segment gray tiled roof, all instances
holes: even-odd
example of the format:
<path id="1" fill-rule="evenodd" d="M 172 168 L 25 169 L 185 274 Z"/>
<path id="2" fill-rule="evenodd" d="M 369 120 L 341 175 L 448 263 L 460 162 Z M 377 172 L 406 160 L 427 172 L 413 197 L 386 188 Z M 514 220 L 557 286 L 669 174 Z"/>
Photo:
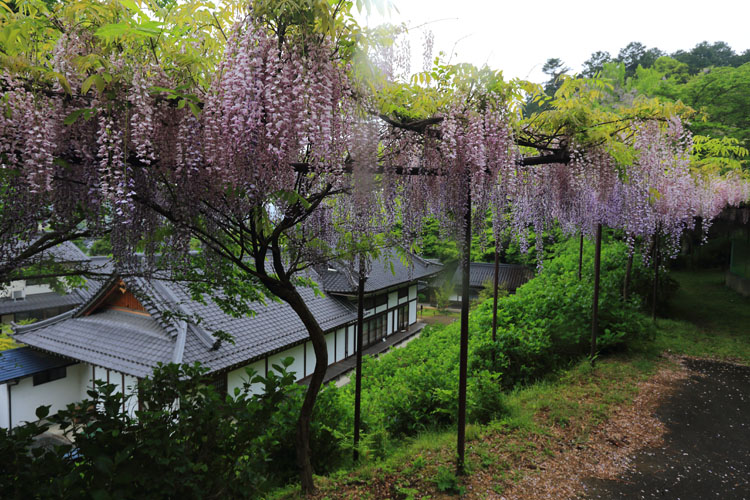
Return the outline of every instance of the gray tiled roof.
<path id="1" fill-rule="evenodd" d="M 29 294 L 22 300 L 14 300 L 11 298 L 6 298 L 0 299 L 0 314 L 9 314 L 34 311 L 63 306 L 75 306 L 81 304 L 86 299 L 88 294 L 83 290 L 76 289 L 70 293 L 63 295 L 51 292 L 36 294 Z"/>
<path id="2" fill-rule="evenodd" d="M 49 320 L 38 324 L 17 328 L 16 339 L 32 347 L 140 377 L 150 374 L 152 368 L 159 362 L 170 363 L 174 341 L 153 318 L 110 309 L 87 316 L 75 317 L 69 316 L 60 321 L 49 324 Z"/>
<path id="3" fill-rule="evenodd" d="M 369 293 L 393 287 L 405 282 L 421 279 L 434 275 L 440 272 L 442 268 L 440 264 L 412 255 L 410 262 L 404 263 L 396 252 L 385 252 L 380 258 L 372 263 L 370 272 L 365 283 L 365 292 Z M 321 286 L 327 293 L 344 294 L 353 294 L 357 292 L 358 276 L 358 258 L 351 267 L 336 263 L 329 264 L 327 267 L 318 269 L 318 273 L 321 278 Z"/>
<path id="4" fill-rule="evenodd" d="M 7 350 L 0 352 L 0 383 L 32 375 L 46 370 L 63 366 L 70 364 L 69 360 L 39 352 L 27 347 L 20 347 L 13 349 Z"/>
<path id="5" fill-rule="evenodd" d="M 29 325 L 16 327 L 15 339 L 33 347 L 140 377 L 147 376 L 158 362 L 168 363 L 174 360 L 179 348 L 180 331 L 184 332 L 184 352 L 179 352 L 177 361 L 188 363 L 201 362 L 213 372 L 245 364 L 268 353 L 293 345 L 308 338 L 307 331 L 299 318 L 286 303 L 270 302 L 266 305 L 258 303 L 253 317 L 235 318 L 225 314 L 216 304 L 209 300 L 204 304 L 191 300 L 188 291 L 184 285 L 171 282 L 141 278 L 127 278 L 125 283 L 141 301 L 151 316 L 140 316 L 110 309 L 83 316 L 87 303 L 65 315 Z M 345 300 L 334 297 L 316 295 L 312 289 L 302 287 L 299 292 L 326 332 L 356 320 L 356 310 Z M 233 336 L 234 344 L 223 342 L 216 347 L 211 331 L 221 330 Z M 89 299 L 89 304 L 95 303 L 118 278 L 113 278 Z M 189 324 L 167 311 L 201 319 L 200 324 Z"/>
<path id="6" fill-rule="evenodd" d="M 513 291 L 531 279 L 534 275 L 533 271 L 524 266 L 511 264 L 499 264 L 498 284 L 508 290 Z M 470 287 L 481 287 L 488 282 L 492 282 L 494 275 L 494 263 L 486 263 L 472 262 L 470 266 Z M 453 281 L 458 287 L 462 282 L 462 275 L 461 268 L 459 265 L 453 276 Z"/>
<path id="7" fill-rule="evenodd" d="M 268 301 L 266 305 L 260 303 L 254 304 L 255 316 L 237 318 L 227 315 L 210 299 L 204 304 L 192 300 L 186 285 L 164 280 L 140 278 L 124 278 L 127 287 L 139 300 L 151 316 L 142 316 L 110 309 L 96 312 L 88 316 L 82 315 L 120 280 L 114 275 L 96 291 L 91 291 L 88 301 L 66 315 L 29 325 L 16 327 L 15 339 L 29 346 L 140 377 L 148 375 L 157 363 L 175 361 L 187 363 L 200 362 L 213 372 L 245 365 L 268 354 L 288 348 L 308 338 L 307 330 L 289 305 L 283 302 Z M 328 331 L 355 322 L 357 309 L 346 299 L 330 294 L 321 297 L 310 288 L 298 288 L 299 293 L 324 330 Z M 395 276 L 389 265 L 381 261 L 372 265 L 370 290 L 378 290 L 437 273 L 441 266 L 417 259 L 411 272 L 398 260 L 394 261 Z M 335 280 L 326 280 L 311 270 L 309 277 L 321 284 L 321 288 L 332 293 L 339 291 L 352 292 L 352 287 L 336 285 L 332 291 L 325 286 Z M 233 337 L 234 343 L 216 341 L 211 332 L 224 331 Z"/>
<path id="8" fill-rule="evenodd" d="M 71 241 L 66 241 L 41 252 L 27 260 L 34 262 L 45 260 L 52 260 L 56 262 L 79 263 L 89 261 L 89 257 L 82 251 Z M 32 245 L 36 240 L 30 241 L 16 241 L 13 246 L 13 252 L 19 254 Z"/>
<path id="9" fill-rule="evenodd" d="M 23 300 L 15 300 L 10 297 L 0 298 L 0 315 L 44 310 L 51 308 L 65 306 L 77 306 L 87 301 L 93 293 L 99 289 L 104 279 L 100 275 L 93 278 L 88 278 L 84 286 L 74 289 L 65 294 L 59 294 L 55 292 L 49 292 L 34 294 L 27 294 Z M 112 272 L 111 260 L 106 257 L 92 257 L 89 263 L 89 270 L 93 273 L 100 274 Z M 80 252 L 71 242 L 70 244 Z"/>
<path id="10" fill-rule="evenodd" d="M 57 262 L 86 262 L 90 260 L 88 256 L 79 249 L 79 247 L 70 241 L 66 241 L 51 248 L 43 253 L 45 258 L 49 258 Z"/>

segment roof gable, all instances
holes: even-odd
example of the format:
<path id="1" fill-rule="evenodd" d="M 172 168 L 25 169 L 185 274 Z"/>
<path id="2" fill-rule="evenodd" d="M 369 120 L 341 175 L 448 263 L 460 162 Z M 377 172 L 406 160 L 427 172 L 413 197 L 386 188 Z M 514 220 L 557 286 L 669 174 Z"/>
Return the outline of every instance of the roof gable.
<path id="1" fill-rule="evenodd" d="M 119 280 L 110 282 L 109 287 L 104 294 L 100 294 L 97 300 L 87 302 L 78 315 L 81 316 L 87 316 L 104 309 L 114 309 L 135 314 L 150 315 L 147 310 L 139 300 L 128 288 L 124 281 Z"/>
<path id="2" fill-rule="evenodd" d="M 181 283 L 153 278 L 112 276 L 80 306 L 67 314 L 29 325 L 15 327 L 14 338 L 32 347 L 140 377 L 149 375 L 158 362 L 192 363 L 200 362 L 212 372 L 249 363 L 258 358 L 302 342 L 308 338 L 306 327 L 286 303 L 273 301 L 251 304 L 256 315 L 237 318 L 226 314 L 211 299 L 203 303 L 193 300 L 187 286 Z M 322 296 L 309 287 L 297 289 L 325 331 L 349 324 L 356 319 L 356 309 L 346 300 L 328 295 Z M 212 331 L 222 331 L 232 336 L 235 343 L 217 342 Z"/>

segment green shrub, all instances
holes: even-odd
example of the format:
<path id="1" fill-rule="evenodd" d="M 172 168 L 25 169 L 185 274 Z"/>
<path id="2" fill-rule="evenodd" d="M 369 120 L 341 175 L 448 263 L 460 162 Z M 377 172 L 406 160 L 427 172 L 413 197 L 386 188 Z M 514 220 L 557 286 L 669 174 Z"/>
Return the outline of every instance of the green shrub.
<path id="1" fill-rule="evenodd" d="M 90 399 L 61 411 L 49 419 L 75 438 L 75 450 L 69 445 L 50 449 L 32 448 L 33 438 L 48 429 L 47 425 L 29 424 L 8 431 L 0 430 L 0 449 L 4 463 L 13 465 L 0 470 L 0 491 L 9 498 L 250 498 L 263 496 L 263 492 L 289 481 L 296 473 L 295 441 L 296 423 L 304 389 L 294 383 L 294 376 L 287 373 L 291 358 L 264 377 L 251 377 L 265 385 L 265 394 L 253 395 L 239 389 L 234 396 L 220 395 L 203 378 L 204 370 L 198 366 L 167 365 L 157 369 L 152 379 L 145 379 L 139 385 L 139 398 L 143 409 L 137 412 L 137 421 L 123 411 L 123 396 L 110 384 L 99 383 L 89 394 Z M 339 399 L 333 387 L 326 387 L 320 394 L 311 435 L 316 471 L 330 472 L 344 456 L 342 442 Z"/>
<path id="2" fill-rule="evenodd" d="M 590 244 L 584 254 L 582 279 L 578 281 L 578 244 L 574 239 L 558 246 L 558 256 L 546 263 L 542 273 L 517 290 L 516 294 L 503 298 L 498 305 L 498 330 L 496 343 L 491 342 L 492 300 L 486 301 L 475 310 L 472 319 L 477 322 L 479 335 L 475 338 L 472 359 L 474 369 L 502 372 L 502 386 L 509 387 L 528 382 L 589 351 L 593 294 L 593 250 Z M 605 352 L 621 348 L 632 340 L 652 331 L 653 326 L 640 312 L 642 299 L 638 292 L 646 287 L 647 273 L 638 254 L 634 259 L 631 279 L 633 292 L 627 302 L 621 298 L 627 258 L 625 243 L 612 241 L 604 244 L 602 250 L 599 315 L 598 351 Z"/>
<path id="3" fill-rule="evenodd" d="M 488 299 L 477 307 L 470 316 L 470 365 L 467 394 L 467 415 L 470 422 L 484 422 L 500 417 L 506 412 L 503 390 L 538 379 L 588 353 L 590 343 L 593 261 L 591 245 L 587 245 L 582 280 L 578 281 L 578 241 L 558 245 L 558 256 L 545 263 L 544 271 L 513 294 L 499 299 L 497 341 L 491 341 L 492 300 Z M 454 424 L 457 412 L 458 357 L 460 326 L 458 322 L 444 327 L 427 327 L 418 339 L 377 359 L 366 359 L 363 368 L 363 432 L 377 434 L 380 443 L 384 441 L 383 430 L 394 437 L 414 435 L 419 432 Z M 621 297 L 627 254 L 625 244 L 618 242 L 608 242 L 603 247 L 598 350 L 605 352 L 621 349 L 629 342 L 652 331 L 652 323 L 640 313 L 641 298 L 636 292 L 627 303 Z M 633 267 L 634 282 L 638 283 L 648 277 L 637 255 Z M 347 386 L 341 390 L 342 406 L 352 408 L 354 398 L 353 387 Z"/>
<path id="4" fill-rule="evenodd" d="M 465 494 L 465 488 L 459 484 L 458 478 L 456 477 L 455 473 L 445 466 L 440 466 L 438 470 L 434 481 L 438 490 L 442 492 L 453 493 L 461 495 Z"/>
<path id="5" fill-rule="evenodd" d="M 497 372 L 494 373 L 487 370 L 483 370 L 474 374 L 469 380 L 467 391 L 467 417 L 470 422 L 486 423 L 493 420 L 508 414 L 508 408 L 505 394 L 500 381 L 502 374 Z"/>

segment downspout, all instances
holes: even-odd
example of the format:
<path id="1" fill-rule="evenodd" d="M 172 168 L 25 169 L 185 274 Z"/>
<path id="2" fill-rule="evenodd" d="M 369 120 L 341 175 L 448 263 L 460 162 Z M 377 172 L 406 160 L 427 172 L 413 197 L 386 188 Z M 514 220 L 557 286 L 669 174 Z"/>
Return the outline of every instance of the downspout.
<path id="1" fill-rule="evenodd" d="M 12 422 L 12 405 L 11 392 L 12 386 L 19 385 L 19 379 L 9 380 L 6 384 L 7 386 L 8 413 L 8 428 L 9 432 L 13 427 Z"/>

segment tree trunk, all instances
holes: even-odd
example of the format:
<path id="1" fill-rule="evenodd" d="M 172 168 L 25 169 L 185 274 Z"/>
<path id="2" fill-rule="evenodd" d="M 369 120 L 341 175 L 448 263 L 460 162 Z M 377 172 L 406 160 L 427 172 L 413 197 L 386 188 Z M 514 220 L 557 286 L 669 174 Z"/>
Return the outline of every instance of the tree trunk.
<path id="1" fill-rule="evenodd" d="M 623 300 L 627 301 L 629 297 L 629 289 L 631 277 L 633 260 L 633 252 L 629 253 L 629 254 L 626 266 L 626 271 L 624 283 L 623 288 Z"/>
<path id="2" fill-rule="evenodd" d="M 492 339 L 493 343 L 496 342 L 497 322 L 498 293 L 499 279 L 499 253 L 497 241 L 495 246 L 494 265 L 494 272 L 493 295 L 493 309 L 492 332 Z M 493 351 L 493 359 L 494 357 L 494 349 Z"/>
<path id="3" fill-rule="evenodd" d="M 304 494 L 309 494 L 314 492 L 313 472 L 311 463 L 310 434 L 310 425 L 315 403 L 326 373 L 328 365 L 328 352 L 324 332 L 298 292 L 291 283 L 280 283 L 274 280 L 269 282 L 263 281 L 269 291 L 289 304 L 303 323 L 307 330 L 314 350 L 316 363 L 315 368 L 311 376 L 299 415 L 297 423 L 296 448 L 297 460 L 300 476 L 301 487 Z"/>
<path id="4" fill-rule="evenodd" d="M 358 291 L 357 322 L 356 353 L 355 395 L 354 424 L 354 442 L 353 457 L 355 464 L 359 458 L 359 449 L 361 414 L 361 397 L 362 357 L 364 302 L 365 275 L 364 258 L 360 256 Z"/>
<path id="5" fill-rule="evenodd" d="M 594 284 L 593 307 L 592 329 L 591 336 L 590 360 L 592 367 L 595 363 L 595 357 L 597 349 L 598 315 L 600 280 L 601 248 L 602 234 L 602 224 L 597 225 L 596 235 L 594 268 Z"/>
<path id="6" fill-rule="evenodd" d="M 458 393 L 459 399 L 458 403 L 457 456 L 457 474 L 463 475 L 465 471 L 465 441 L 466 407 L 467 372 L 468 358 L 468 334 L 470 275 L 471 249 L 471 194 L 470 185 L 467 189 L 467 204 L 464 225 L 464 250 L 462 258 L 462 296 L 460 334 L 459 384 Z"/>
<path id="7" fill-rule="evenodd" d="M 584 240 L 583 233 L 582 230 L 580 234 L 579 251 L 578 273 L 577 277 L 579 281 L 581 281 L 582 275 L 582 270 L 583 250 L 583 246 Z"/>

